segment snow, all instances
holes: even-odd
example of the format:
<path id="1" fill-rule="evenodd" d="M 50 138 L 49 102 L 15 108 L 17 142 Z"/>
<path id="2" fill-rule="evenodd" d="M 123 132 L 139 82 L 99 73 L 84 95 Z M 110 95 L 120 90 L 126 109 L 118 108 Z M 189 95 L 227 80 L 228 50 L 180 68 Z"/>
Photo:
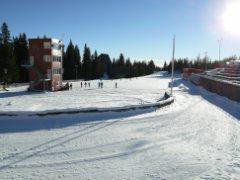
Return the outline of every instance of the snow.
<path id="1" fill-rule="evenodd" d="M 18 87 L 10 88 L 8 92 L 0 92 L 0 114 L 26 114 L 37 113 L 54 112 L 65 111 L 88 110 L 101 109 L 99 110 L 118 108 L 126 108 L 129 106 L 133 106 L 146 105 L 150 104 L 155 103 L 162 98 L 167 88 L 168 80 L 162 81 L 157 81 L 151 76 L 147 76 L 140 78 L 125 79 L 119 80 L 103 80 L 104 85 L 103 89 L 98 88 L 98 80 L 91 81 L 91 87 L 81 88 L 80 81 L 76 82 L 72 82 L 73 84 L 73 90 L 69 91 L 51 92 L 38 92 L 32 93 L 26 92 L 27 86 Z M 118 88 L 115 88 L 115 82 L 119 83 L 118 84 Z"/>
<path id="2" fill-rule="evenodd" d="M 40 117 L 36 116 L 30 116 L 0 117 L 0 179 L 128 179 L 240 179 L 240 105 L 223 97 L 213 94 L 186 81 L 177 78 L 174 84 L 174 92 L 175 100 L 173 104 L 160 109 L 154 108 L 133 110 L 122 112 L 116 112 L 67 114 Z M 159 95 L 153 93 L 159 93 L 157 88 L 167 88 L 170 77 L 154 75 L 136 79 L 135 85 L 128 83 L 120 83 L 129 81 L 124 79 L 118 82 L 121 84 L 117 90 L 121 99 L 126 93 L 125 88 L 128 88 L 127 95 L 133 97 L 135 91 L 143 99 L 148 98 L 155 101 Z M 101 90 L 95 89 L 99 96 L 104 96 L 105 89 Z M 132 97 L 128 100 L 135 102 Z M 50 94 L 46 93 L 51 101 Z M 88 93 L 81 89 L 82 93 Z M 29 98 L 28 95 L 21 98 Z M 144 97 L 145 91 L 148 96 Z M 151 90 L 149 94 L 146 89 Z M 113 85 L 109 83 L 109 88 Z M 70 93 L 78 92 L 74 90 Z"/>

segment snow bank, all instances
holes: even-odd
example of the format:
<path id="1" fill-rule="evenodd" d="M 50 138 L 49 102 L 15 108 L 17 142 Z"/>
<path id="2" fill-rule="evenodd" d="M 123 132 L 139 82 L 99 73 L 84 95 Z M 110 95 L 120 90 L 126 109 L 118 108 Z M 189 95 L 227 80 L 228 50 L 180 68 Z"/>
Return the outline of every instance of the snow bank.
<path id="1" fill-rule="evenodd" d="M 94 112 L 99 112 L 118 111 L 125 111 L 135 109 L 142 109 L 154 107 L 163 107 L 170 104 L 174 102 L 174 98 L 172 97 L 169 98 L 158 102 L 153 103 L 138 105 L 131 105 L 119 107 L 115 107 L 109 108 L 111 107 L 93 108 L 95 107 L 91 108 L 73 109 L 69 109 L 52 110 L 38 111 L 15 111 L 0 113 L 0 116 L 11 116 L 26 115 L 31 116 L 35 115 L 42 116 L 48 115 L 67 114 L 83 113 Z"/>

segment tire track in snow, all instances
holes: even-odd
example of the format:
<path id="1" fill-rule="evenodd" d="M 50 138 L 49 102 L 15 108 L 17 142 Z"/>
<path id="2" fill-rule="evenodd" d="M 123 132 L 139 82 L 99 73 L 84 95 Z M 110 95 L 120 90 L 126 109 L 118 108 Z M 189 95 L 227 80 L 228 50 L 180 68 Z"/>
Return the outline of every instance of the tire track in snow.
<path id="1" fill-rule="evenodd" d="M 42 147 L 51 143 L 62 139 L 72 135 L 80 131 L 84 131 L 95 126 L 98 126 L 96 125 L 103 123 L 101 122 L 94 124 L 87 127 L 83 129 L 74 131 L 68 134 L 63 135 L 59 137 L 53 139 L 41 144 L 27 149 L 20 152 L 9 155 L 6 156 L 2 158 L 2 161 L 7 160 L 11 160 L 11 158 L 14 158 L 19 155 L 26 153 L 26 152 L 34 150 Z M 89 125 L 89 123 L 84 124 L 87 125 Z"/>
<path id="2" fill-rule="evenodd" d="M 3 160 L 1 163 L 5 165 L 0 166 L 0 171 L 5 169 L 8 168 L 9 168 L 18 163 L 24 161 L 41 153 L 54 148 L 60 146 L 76 139 L 84 136 L 97 131 L 99 130 L 107 127 L 110 126 L 115 123 L 119 121 L 117 120 L 107 123 L 106 121 L 98 123 L 85 129 L 86 132 L 82 132 L 81 130 L 75 131 L 71 133 L 49 141 L 40 145 L 26 150 L 16 154 L 17 155 L 10 156 L 4 159 Z M 4 161 L 10 161 L 11 162 L 7 162 L 4 164 Z M 67 136 L 69 138 L 64 138 Z M 102 126 L 97 126 L 100 125 Z M 58 141 L 60 142 L 55 142 Z"/>
<path id="3" fill-rule="evenodd" d="M 21 162 L 35 156 L 40 155 L 41 157 L 41 153 L 58 146 L 62 145 L 75 139 L 95 131 L 111 125 L 115 123 L 117 121 L 114 121 L 99 127 L 97 127 L 100 123 L 101 124 L 105 122 L 102 122 L 95 124 L 92 126 L 86 128 L 85 130 L 90 129 L 88 132 L 81 134 L 73 135 L 75 136 L 65 139 L 66 136 L 62 136 L 56 139 L 61 141 L 59 142 L 51 145 L 51 143 L 50 144 L 50 146 L 47 146 L 49 143 L 49 142 L 45 143 L 39 146 L 34 147 L 29 149 L 30 151 L 34 151 L 26 155 L 24 155 L 16 158 L 16 156 L 14 161 L 9 163 L 8 164 L 1 167 L 0 166 L 0 170 L 7 168 L 17 167 L 21 167 L 21 165 L 17 165 L 18 162 Z M 148 122 L 151 120 L 155 120 L 160 118 L 158 117 L 161 117 L 161 119 L 167 119 L 168 116 L 172 117 L 172 114 L 168 114 L 160 116 L 148 118 L 141 118 L 134 121 L 142 122 L 140 121 L 143 120 L 145 121 L 143 122 Z M 111 155 L 107 155 L 109 156 L 106 156 L 98 158 L 91 158 L 92 160 L 97 159 L 101 160 L 102 159 L 106 159 L 111 158 Z M 117 155 L 113 155 L 112 157 L 117 157 L 118 155 L 121 156 L 129 154 L 129 152 L 123 152 Z M 132 120 L 125 120 L 122 122 L 119 123 L 125 123 L 132 124 Z M 79 132 L 83 132 L 78 130 L 79 131 L 76 131 L 67 135 L 67 136 L 71 136 L 71 135 Z M 179 116 L 179 114 L 182 114 L 186 111 L 184 110 L 173 116 Z M 89 160 L 84 159 L 86 160 L 78 160 L 75 162 L 85 162 Z M 56 140 L 51 140 L 50 142 L 53 142 Z M 29 166 L 27 164 L 26 166 L 27 168 Z M 32 167 L 36 165 L 31 166 L 31 165 L 29 167 Z M 69 164 L 69 162 L 65 162 L 68 164 Z M 92 130 L 91 127 L 93 127 L 93 128 Z M 171 137 L 174 139 L 176 138 Z M 71 162 L 74 163 L 75 161 Z M 97 128 L 94 128 L 96 126 Z M 63 139 L 63 141 L 60 140 Z M 40 148 L 41 146 L 42 148 L 42 149 Z M 130 154 L 132 154 L 131 151 Z"/>
<path id="4" fill-rule="evenodd" d="M 149 150 L 156 149 L 160 150 L 159 149 L 163 148 L 163 146 L 167 146 L 169 144 L 177 143 L 182 141 L 182 137 L 178 136 L 174 137 L 176 138 L 167 138 L 163 140 L 162 138 L 157 139 L 155 140 L 160 140 L 160 142 L 148 143 L 141 145 L 141 141 L 140 143 L 136 142 L 137 143 L 132 144 L 130 150 L 128 150 L 121 152 L 110 154 L 100 156 L 85 158 L 76 159 L 61 161 L 49 162 L 45 163 L 43 162 L 36 164 L 37 163 L 27 164 L 14 164 L 9 166 L 8 168 L 15 169 L 35 168 L 41 168 L 48 167 L 48 168 L 52 167 L 69 165 L 74 164 L 85 163 L 89 163 L 97 161 L 101 161 L 108 160 L 116 158 L 127 157 L 125 156 L 135 155 L 139 153 L 144 153 Z"/>
<path id="5" fill-rule="evenodd" d="M 139 149 L 117 153 L 109 155 L 101 156 L 97 157 L 93 157 L 84 159 L 78 159 L 66 161 L 62 161 L 50 163 L 33 164 L 13 165 L 8 166 L 8 168 L 14 169 L 31 168 L 49 167 L 53 167 L 65 165 L 68 165 L 82 163 L 86 163 L 103 160 L 107 160 L 115 158 L 119 158 L 131 155 L 132 154 L 134 154 L 144 152 L 152 148 L 151 147 L 151 146 L 148 147 Z"/>

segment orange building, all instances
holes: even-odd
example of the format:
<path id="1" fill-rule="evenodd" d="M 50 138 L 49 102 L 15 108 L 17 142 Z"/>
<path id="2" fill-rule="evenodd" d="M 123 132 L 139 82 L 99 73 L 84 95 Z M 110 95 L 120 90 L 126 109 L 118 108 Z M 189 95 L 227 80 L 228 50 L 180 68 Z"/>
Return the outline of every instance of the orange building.
<path id="1" fill-rule="evenodd" d="M 42 39 L 39 38 L 35 39 L 29 39 L 29 54 L 30 64 L 26 66 L 29 70 L 29 74 L 30 84 L 29 90 L 38 90 L 42 91 L 43 90 L 56 91 L 62 88 L 62 78 L 63 70 L 62 66 L 63 56 L 63 42 L 59 40 L 55 39 L 48 38 L 44 38 Z"/>

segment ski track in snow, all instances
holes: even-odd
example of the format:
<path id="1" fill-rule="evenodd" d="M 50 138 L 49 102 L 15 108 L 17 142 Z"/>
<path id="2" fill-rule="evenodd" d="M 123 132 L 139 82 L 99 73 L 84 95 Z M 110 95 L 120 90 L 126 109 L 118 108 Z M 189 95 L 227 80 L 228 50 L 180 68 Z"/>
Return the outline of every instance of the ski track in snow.
<path id="1" fill-rule="evenodd" d="M 85 114 L 63 115 L 40 117 L 0 117 L 0 125 L 10 130 L 0 133 L 0 179 L 120 179 L 240 179 L 240 130 L 239 119 L 240 105 L 225 98 L 208 92 L 185 81 L 177 79 L 174 87 L 175 102 L 169 106 L 159 109 L 140 110 L 125 112 L 116 112 Z M 153 75 L 149 77 L 139 78 L 135 80 L 141 82 L 144 88 L 149 78 L 157 84 L 162 84 L 166 86 L 170 78 Z M 33 121 L 42 122 L 40 129 L 18 129 L 18 124 L 21 120 L 28 122 Z M 134 101 L 137 96 L 131 95 L 134 91 L 123 89 L 123 96 L 129 96 L 128 102 Z M 59 122 L 69 121 L 70 125 L 60 124 L 56 127 L 48 127 L 47 123 L 53 121 Z M 113 97 L 117 97 L 117 93 L 104 89 L 103 93 Z M 151 93 L 160 93 L 157 89 L 153 89 Z M 12 124 L 1 124 L 7 121 Z M 124 79 L 120 82 L 128 81 Z"/>

